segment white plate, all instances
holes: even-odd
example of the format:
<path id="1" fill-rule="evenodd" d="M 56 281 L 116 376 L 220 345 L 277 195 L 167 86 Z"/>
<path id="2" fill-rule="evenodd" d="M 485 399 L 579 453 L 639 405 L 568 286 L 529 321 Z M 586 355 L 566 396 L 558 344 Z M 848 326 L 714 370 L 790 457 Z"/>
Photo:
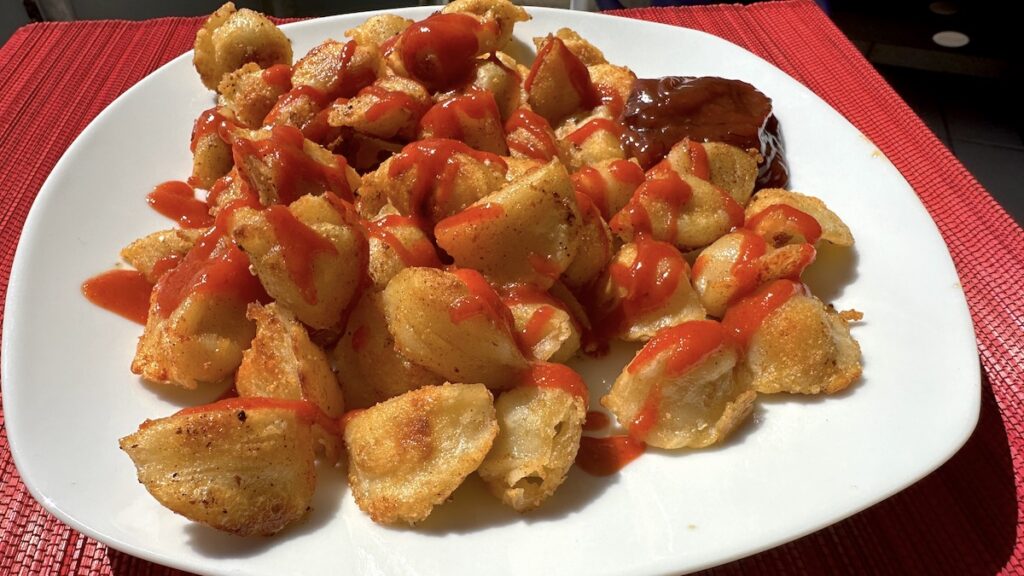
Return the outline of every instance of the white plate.
<path id="1" fill-rule="evenodd" d="M 491 574 L 667 574 L 707 567 L 783 543 L 847 517 L 910 485 L 950 458 L 975 427 L 979 404 L 979 371 L 974 336 L 962 289 L 942 239 L 911 188 L 873 144 L 806 88 L 757 57 L 716 37 L 682 28 L 574 12 L 532 8 L 533 21 L 516 29 L 522 41 L 570 25 L 602 49 L 611 62 L 629 65 L 640 76 L 717 75 L 750 81 L 773 99 L 785 138 L 794 188 L 821 196 L 849 224 L 858 242 L 852 254 L 825 253 L 810 272 L 816 291 L 839 308 L 856 308 L 867 315 L 853 330 L 863 348 L 864 378 L 847 393 L 829 399 L 773 398 L 761 402 L 754 421 L 724 446 L 701 451 L 647 454 L 616 476 L 602 480 L 574 470 L 558 494 L 538 512 L 520 517 L 488 497 L 472 480 L 418 529 L 379 528 L 357 509 L 338 472 L 322 470 L 313 512 L 304 522 L 271 539 L 239 539 L 193 524 L 161 507 L 136 481 L 135 468 L 116 442 L 147 418 L 166 415 L 200 398 L 145 386 L 128 369 L 140 327 L 87 303 L 78 291 L 81 281 L 114 265 L 119 249 L 132 239 L 171 224 L 148 208 L 143 197 L 157 182 L 184 177 L 190 170 L 188 143 L 192 120 L 213 101 L 192 69 L 190 54 L 177 58 L 125 93 L 83 132 L 51 173 L 28 217 L 10 279 L 2 355 L 5 418 L 14 459 L 30 492 L 59 519 L 114 548 L 164 564 L 201 573 Z M 365 19 L 365 13 L 286 25 L 297 55 Z M 589 385 L 598 391 L 618 369 L 609 362 L 584 369 Z M 398 11 L 412 18 L 424 18 L 429 8 Z"/>

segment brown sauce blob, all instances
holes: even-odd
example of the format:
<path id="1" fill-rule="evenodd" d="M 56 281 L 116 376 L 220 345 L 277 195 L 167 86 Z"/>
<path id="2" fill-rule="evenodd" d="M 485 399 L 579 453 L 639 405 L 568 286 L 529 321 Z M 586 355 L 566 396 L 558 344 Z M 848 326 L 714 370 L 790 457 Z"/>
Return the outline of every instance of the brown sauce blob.
<path id="1" fill-rule="evenodd" d="M 741 81 L 712 77 L 665 77 L 654 79 L 637 79 L 620 119 L 626 129 L 621 140 L 628 156 L 635 156 L 644 168 L 649 168 L 661 160 L 674 144 L 686 138 L 699 142 L 723 142 L 743 149 L 756 148 L 765 160 L 759 167 L 756 188 L 784 188 L 788 181 L 788 169 L 785 161 L 779 123 L 773 113 L 771 100 L 751 85 Z"/>

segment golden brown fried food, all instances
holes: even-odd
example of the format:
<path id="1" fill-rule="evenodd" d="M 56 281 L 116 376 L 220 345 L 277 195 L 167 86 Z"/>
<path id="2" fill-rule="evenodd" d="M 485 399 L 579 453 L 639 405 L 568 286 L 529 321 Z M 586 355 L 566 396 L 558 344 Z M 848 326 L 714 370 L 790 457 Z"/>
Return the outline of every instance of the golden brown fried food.
<path id="1" fill-rule="evenodd" d="M 585 39 L 572 29 L 562 27 L 555 32 L 555 36 L 563 41 L 565 45 L 584 65 L 588 67 L 607 63 L 602 51 Z"/>
<path id="2" fill-rule="evenodd" d="M 419 83 L 414 80 L 397 76 L 387 76 L 377 80 L 371 85 L 363 89 L 354 97 L 331 111 L 328 121 L 333 126 L 352 128 L 360 133 L 379 138 L 409 140 L 415 137 L 420 119 L 432 104 L 430 93 Z"/>
<path id="3" fill-rule="evenodd" d="M 776 280 L 730 306 L 723 319 L 723 324 L 734 333 L 745 348 L 745 354 L 737 368 L 737 381 L 749 388 L 762 393 L 784 392 L 805 394 L 834 393 L 844 390 L 861 375 L 860 347 L 852 337 L 846 320 L 833 309 L 825 306 L 801 284 L 788 280 Z"/>
<path id="4" fill-rule="evenodd" d="M 180 264 L 160 278 L 151 294 L 148 318 L 131 366 L 132 372 L 150 381 L 175 385 L 190 389 L 196 388 L 200 382 L 219 382 L 232 375 L 241 362 L 243 349 L 247 349 L 256 329 L 245 316 L 246 305 L 262 296 L 262 289 L 248 271 L 249 261 L 217 228 L 205 233 L 186 255 Z"/>
<path id="5" fill-rule="evenodd" d="M 657 331 L 687 321 L 704 319 L 705 311 L 696 292 L 690 283 L 690 269 L 681 253 L 670 244 L 647 239 L 641 239 L 622 246 L 613 259 L 608 269 L 596 285 L 593 300 L 594 324 L 601 326 L 601 332 L 630 341 L 642 341 L 653 337 Z"/>
<path id="6" fill-rule="evenodd" d="M 364 223 L 369 242 L 369 274 L 375 288 L 382 291 L 394 276 L 403 269 L 409 267 L 442 267 L 435 245 L 413 218 L 400 215 L 389 204 L 377 217 Z"/>
<path id="7" fill-rule="evenodd" d="M 460 141 L 477 150 L 500 155 L 508 155 L 501 115 L 494 97 L 490 92 L 472 91 L 442 100 L 429 109 L 421 118 L 418 139 L 437 138 L 446 138 Z"/>
<path id="8" fill-rule="evenodd" d="M 219 99 L 222 105 L 231 115 L 238 124 L 246 128 L 256 129 L 262 126 L 264 119 L 282 95 L 290 89 L 290 69 L 283 64 L 264 70 L 254 63 L 248 63 L 238 69 L 224 76 L 218 85 Z"/>
<path id="9" fill-rule="evenodd" d="M 607 111 L 602 108 L 593 113 L 569 118 L 555 129 L 560 141 L 565 141 L 564 154 L 567 164 L 572 170 L 577 170 L 584 166 L 597 164 L 608 161 L 625 159 L 626 155 L 620 140 L 622 128 L 618 122 L 606 116 Z"/>
<path id="10" fill-rule="evenodd" d="M 142 274 L 148 282 L 155 283 L 163 273 L 176 265 L 192 247 L 205 230 L 182 228 L 158 231 L 136 240 L 121 250 L 121 257 Z"/>
<path id="11" fill-rule="evenodd" d="M 202 113 L 194 123 L 190 149 L 193 155 L 193 165 L 189 183 L 200 188 L 209 189 L 216 181 L 231 172 L 234 162 L 229 141 L 237 131 L 237 125 L 231 117 L 231 111 L 224 108 L 213 108 Z"/>
<path id="12" fill-rule="evenodd" d="M 774 244 L 779 245 L 792 241 L 801 242 L 804 235 L 803 228 L 813 228 L 813 224 L 800 222 L 806 219 L 782 207 L 788 207 L 811 217 L 818 225 L 820 238 L 835 245 L 848 247 L 854 244 L 853 236 L 846 224 L 818 198 L 783 189 L 763 189 L 757 193 L 746 209 L 745 215 L 753 228 L 767 238 L 779 238 Z M 761 214 L 773 207 L 780 212 L 769 217 Z M 758 225 L 757 220 L 762 220 Z"/>
<path id="13" fill-rule="evenodd" d="M 237 70 L 247 63 L 253 62 L 264 68 L 279 64 L 292 65 L 292 52 L 290 40 L 264 15 L 245 8 L 236 11 L 233 3 L 229 2 L 222 6 L 209 17 L 196 35 L 193 62 L 205 86 L 212 90 L 216 90 L 223 76 Z"/>
<path id="14" fill-rule="evenodd" d="M 517 22 L 523 22 L 531 19 L 530 15 L 522 8 L 507 0 L 454 0 L 446 5 L 442 10 L 443 13 L 458 13 L 477 15 L 483 24 L 494 23 L 498 27 L 492 45 L 485 45 L 480 47 L 480 54 L 503 49 L 512 37 L 514 26 Z"/>
<path id="15" fill-rule="evenodd" d="M 629 431 L 630 435 L 652 446 L 671 449 L 684 447 L 699 448 L 719 442 L 729 435 L 751 412 L 756 395 L 734 379 L 733 370 L 739 357 L 739 352 L 724 327 L 715 321 L 702 320 L 689 322 L 659 331 L 623 370 L 608 393 L 601 401 Z"/>
<path id="16" fill-rule="evenodd" d="M 507 120 L 513 112 L 526 101 L 526 95 L 521 83 L 521 78 L 514 59 L 507 55 L 499 52 L 487 58 L 478 59 L 475 63 L 472 82 L 466 92 L 475 91 L 482 91 L 492 94 L 499 109 L 502 120 Z"/>
<path id="17" fill-rule="evenodd" d="M 527 284 L 517 284 L 504 288 L 501 293 L 502 300 L 511 311 L 520 346 L 531 359 L 541 361 L 566 362 L 579 350 L 581 339 L 581 327 L 576 317 L 577 313 L 557 297 Z"/>
<path id="18" fill-rule="evenodd" d="M 745 151 L 737 147 L 718 142 L 707 142 L 703 143 L 684 139 L 672 147 L 664 159 L 667 165 L 680 174 L 689 174 L 709 182 L 715 186 L 728 192 L 735 201 L 743 207 L 747 204 L 753 192 L 758 169 L 756 151 Z"/>
<path id="19" fill-rule="evenodd" d="M 334 327 L 341 319 L 342 312 L 355 296 L 366 272 L 368 251 L 364 234 L 353 222 L 342 201 L 332 196 L 304 196 L 288 206 L 274 205 L 260 211 L 246 207 L 237 210 L 229 216 L 230 236 L 249 257 L 262 285 L 275 300 L 294 312 L 301 321 L 312 327 L 324 329 Z"/>
<path id="20" fill-rule="evenodd" d="M 538 50 L 537 56 L 523 85 L 531 108 L 554 125 L 569 115 L 582 111 L 589 110 L 599 103 L 599 97 L 592 83 L 586 66 L 574 55 L 560 38 L 550 35 L 545 38 L 538 38 L 534 40 Z"/>
<path id="21" fill-rule="evenodd" d="M 644 172 L 636 162 L 619 159 L 610 159 L 582 166 L 577 172 L 572 174 L 573 187 L 579 193 L 587 195 L 603 219 L 607 221 L 627 205 L 638 187 L 644 182 Z"/>
<path id="22" fill-rule="evenodd" d="M 210 405 L 187 409 L 169 417 L 145 421 L 135 433 L 120 439 L 120 446 L 132 459 L 137 468 L 139 481 L 164 506 L 194 521 L 237 535 L 272 535 L 306 514 L 316 483 L 311 423 L 291 406 L 259 403 L 244 399 L 233 399 Z"/>
<path id="23" fill-rule="evenodd" d="M 345 36 L 363 45 L 377 45 L 382 52 L 397 39 L 398 35 L 412 24 L 412 20 L 393 14 L 381 14 L 369 18 L 357 27 L 345 31 Z"/>
<path id="24" fill-rule="evenodd" d="M 544 167 L 529 173 L 492 194 L 482 198 L 468 208 L 438 223 L 434 230 L 438 245 L 451 255 L 457 266 L 475 268 L 496 283 L 527 282 L 545 289 L 551 286 L 568 267 L 578 252 L 580 216 L 568 174 L 558 161 L 553 160 Z"/>
<path id="25" fill-rule="evenodd" d="M 395 341 L 388 328 L 382 294 L 369 290 L 364 292 L 348 319 L 346 331 L 335 347 L 332 355 L 338 370 L 338 376 L 349 408 L 366 408 L 380 402 L 418 388 L 442 384 L 444 379 L 408 359 L 396 348 Z"/>
<path id="26" fill-rule="evenodd" d="M 628 67 L 602 63 L 603 64 L 588 65 L 588 70 L 595 88 L 600 97 L 603 113 L 612 118 L 616 118 L 622 113 L 636 80 L 636 75 Z"/>
<path id="27" fill-rule="evenodd" d="M 481 384 L 447 384 L 421 388 L 383 402 L 353 416 L 344 429 L 344 437 L 349 456 L 349 481 L 356 504 L 376 522 L 385 524 L 414 523 L 425 520 L 435 506 L 445 501 L 470 473 L 477 469 L 490 449 L 498 430 L 491 394 Z"/>
<path id="28" fill-rule="evenodd" d="M 561 280 L 572 289 L 581 290 L 593 284 L 605 270 L 613 255 L 613 237 L 609 227 L 589 196 L 582 194 L 576 187 L 575 195 L 580 213 L 580 220 L 577 252 L 570 264 L 562 275 Z"/>
<path id="29" fill-rule="evenodd" d="M 527 363 L 517 345 L 513 332 L 511 313 L 479 273 L 466 269 L 448 272 L 430 268 L 407 268 L 395 276 L 383 292 L 384 308 L 389 330 L 394 337 L 396 349 L 412 361 L 453 382 L 482 383 L 495 391 L 515 385 L 517 373 L 526 367 Z"/>
<path id="30" fill-rule="evenodd" d="M 354 41 L 344 43 L 333 40 L 327 40 L 314 48 L 296 63 L 293 70 L 292 81 L 293 86 L 312 88 L 325 103 L 338 98 L 350 98 L 360 90 L 369 85 L 381 74 L 383 65 L 381 54 L 375 45 L 359 43 Z"/>
<path id="31" fill-rule="evenodd" d="M 478 470 L 491 492 L 509 506 L 520 512 L 534 509 L 554 493 L 563 482 L 574 461 L 579 445 L 586 411 L 584 399 L 560 387 L 539 386 L 535 383 L 528 383 L 502 393 L 495 403 L 499 432 L 490 451 Z M 583 381 L 569 369 L 561 365 L 539 364 L 540 370 L 549 373 L 540 375 L 541 379 L 565 378 L 564 373 L 570 373 L 569 378 L 577 379 L 585 393 Z"/>

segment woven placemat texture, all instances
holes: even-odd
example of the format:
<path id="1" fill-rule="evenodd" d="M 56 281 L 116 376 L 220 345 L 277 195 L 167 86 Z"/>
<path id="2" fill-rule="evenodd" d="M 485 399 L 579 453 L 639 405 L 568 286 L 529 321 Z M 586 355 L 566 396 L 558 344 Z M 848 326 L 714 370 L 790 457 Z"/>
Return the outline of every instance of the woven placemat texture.
<path id="1" fill-rule="evenodd" d="M 888 156 L 908 180 L 937 223 L 957 266 L 974 320 L 984 379 L 981 417 L 976 431 L 963 449 L 938 471 L 900 494 L 841 523 L 783 546 L 708 572 L 725 574 L 840 573 L 989 574 L 1024 570 L 1024 546 L 1019 536 L 1024 444 L 1024 233 L 857 52 L 812 1 L 798 0 L 745 6 L 624 10 L 618 15 L 699 29 L 723 37 L 769 60 L 817 93 L 849 119 Z M 201 18 L 173 18 L 134 23 L 113 21 L 33 24 L 18 30 L 0 50 L 0 284 L 0 296 L 4 295 L 18 237 L 30 206 L 48 173 L 79 132 L 118 95 L 162 64 L 189 49 Z M 0 406 L 0 574 L 181 574 L 107 548 L 51 518 L 28 494 L 11 460 Z"/>

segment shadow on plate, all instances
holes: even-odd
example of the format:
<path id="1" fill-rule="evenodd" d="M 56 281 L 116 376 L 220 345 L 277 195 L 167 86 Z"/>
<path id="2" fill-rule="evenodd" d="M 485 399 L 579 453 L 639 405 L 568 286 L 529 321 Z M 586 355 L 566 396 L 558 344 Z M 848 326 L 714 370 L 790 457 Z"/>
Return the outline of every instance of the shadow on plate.
<path id="1" fill-rule="evenodd" d="M 858 277 L 857 266 L 859 256 L 856 246 L 849 248 L 835 246 L 827 242 L 822 241 L 817 245 L 815 261 L 803 274 L 802 279 L 811 289 L 814 294 L 825 303 L 829 303 L 841 296 L 846 287 L 853 284 Z"/>

